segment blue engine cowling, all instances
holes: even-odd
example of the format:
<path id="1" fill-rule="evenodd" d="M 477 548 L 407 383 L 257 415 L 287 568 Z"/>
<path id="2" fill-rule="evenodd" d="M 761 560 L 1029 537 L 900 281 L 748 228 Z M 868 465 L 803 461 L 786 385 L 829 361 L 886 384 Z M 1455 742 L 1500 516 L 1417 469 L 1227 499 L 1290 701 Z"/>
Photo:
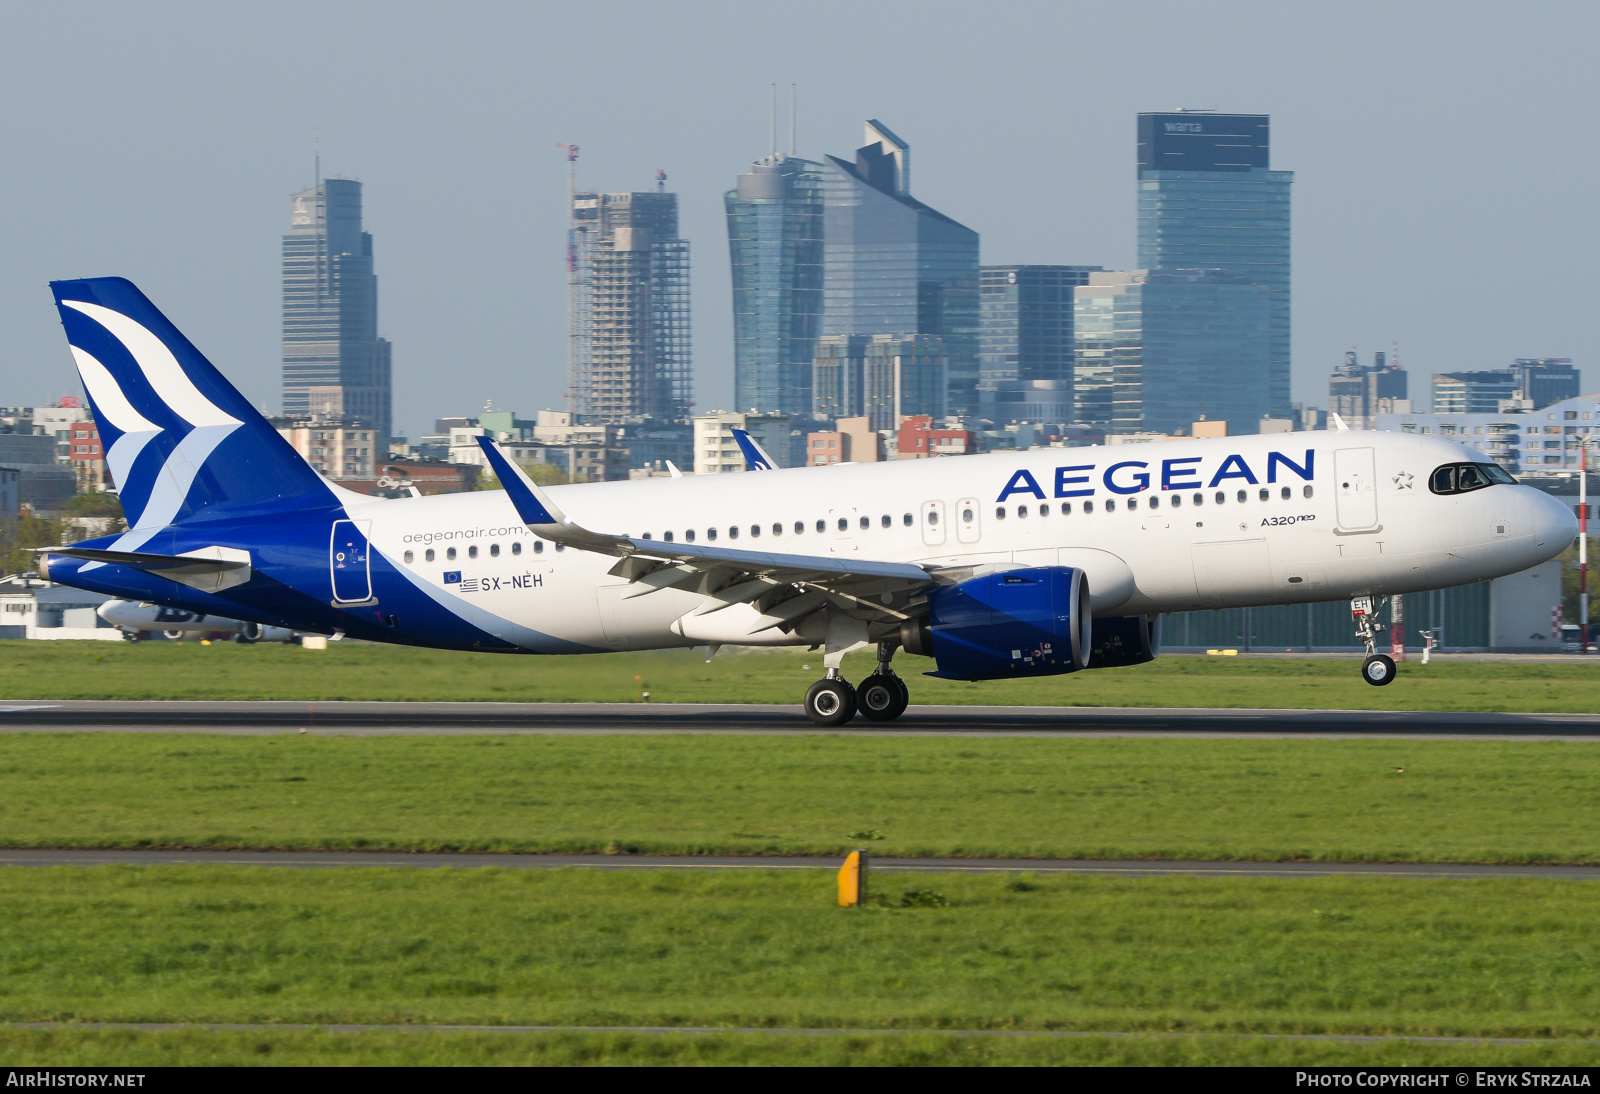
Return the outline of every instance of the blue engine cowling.
<path id="1" fill-rule="evenodd" d="M 927 674 L 948 679 L 977 680 L 1063 674 L 1087 667 L 1093 635 L 1087 583 L 1082 570 L 1066 567 L 1038 567 L 988 574 L 953 585 L 936 587 L 929 595 L 930 614 L 901 627 L 902 643 L 910 653 L 934 657 L 938 671 Z"/>
<path id="2" fill-rule="evenodd" d="M 1097 618 L 1092 623 L 1091 651 L 1088 667 L 1096 668 L 1121 667 L 1142 664 L 1154 660 L 1160 651 L 1162 625 L 1160 616 L 1141 615 Z"/>

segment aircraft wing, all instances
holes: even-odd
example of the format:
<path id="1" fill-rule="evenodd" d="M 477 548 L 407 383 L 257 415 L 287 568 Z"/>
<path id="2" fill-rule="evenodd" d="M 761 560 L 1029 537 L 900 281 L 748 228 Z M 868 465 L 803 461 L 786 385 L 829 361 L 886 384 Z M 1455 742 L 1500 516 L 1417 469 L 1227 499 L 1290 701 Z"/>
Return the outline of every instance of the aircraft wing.
<path id="1" fill-rule="evenodd" d="M 756 551 L 692 544 L 682 544 L 595 532 L 574 523 L 489 437 L 478 437 L 479 444 L 522 519 L 536 536 L 572 547 L 619 558 L 610 572 L 634 583 L 629 596 L 645 595 L 663 588 L 687 588 L 714 599 L 699 615 L 738 603 L 752 603 L 761 613 L 761 629 L 793 623 L 832 602 L 869 618 L 904 618 L 907 601 L 942 580 L 922 567 L 905 563 Z"/>

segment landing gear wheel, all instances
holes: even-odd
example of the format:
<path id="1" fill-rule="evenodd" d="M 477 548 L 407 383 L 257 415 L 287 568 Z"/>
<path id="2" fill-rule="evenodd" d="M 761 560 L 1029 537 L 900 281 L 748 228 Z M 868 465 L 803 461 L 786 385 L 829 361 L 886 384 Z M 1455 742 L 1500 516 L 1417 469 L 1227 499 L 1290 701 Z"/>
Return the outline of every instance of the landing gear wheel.
<path id="1" fill-rule="evenodd" d="M 823 726 L 837 726 L 848 722 L 857 712 L 856 691 L 843 678 L 825 678 L 814 683 L 808 691 L 805 700 L 805 710 L 808 717 L 813 723 Z"/>
<path id="2" fill-rule="evenodd" d="M 861 714 L 870 720 L 883 722 L 892 721 L 904 713 L 909 701 L 909 692 L 905 684 L 896 676 L 876 673 L 864 679 L 856 689 L 857 700 Z"/>
<path id="3" fill-rule="evenodd" d="M 1375 654 L 1366 658 L 1361 669 L 1363 679 L 1369 684 L 1375 686 L 1384 686 L 1392 682 L 1396 675 L 1396 666 L 1392 658 L 1387 655 Z"/>

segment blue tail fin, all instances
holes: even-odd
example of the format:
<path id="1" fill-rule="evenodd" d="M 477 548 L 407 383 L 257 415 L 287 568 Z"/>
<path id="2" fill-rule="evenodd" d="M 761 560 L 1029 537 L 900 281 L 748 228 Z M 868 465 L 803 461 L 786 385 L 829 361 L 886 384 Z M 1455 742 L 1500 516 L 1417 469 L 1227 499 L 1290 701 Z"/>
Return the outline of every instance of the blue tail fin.
<path id="1" fill-rule="evenodd" d="M 134 285 L 121 277 L 52 282 L 59 312 L 98 427 L 109 472 L 131 527 L 116 549 L 133 550 L 162 527 L 184 521 L 209 508 L 222 507 L 241 514 L 327 505 L 335 499 L 324 481 L 218 371 Z"/>

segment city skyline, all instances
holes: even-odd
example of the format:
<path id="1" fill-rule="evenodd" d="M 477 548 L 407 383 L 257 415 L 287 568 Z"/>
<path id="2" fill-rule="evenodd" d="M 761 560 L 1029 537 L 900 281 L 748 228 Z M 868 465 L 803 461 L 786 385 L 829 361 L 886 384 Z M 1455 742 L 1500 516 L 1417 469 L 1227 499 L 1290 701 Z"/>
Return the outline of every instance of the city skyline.
<path id="1" fill-rule="evenodd" d="M 15 403 L 46 403 L 73 390 L 41 287 L 51 277 L 120 272 L 146 286 L 253 400 L 276 409 L 280 328 L 276 256 L 283 197 L 311 183 L 311 138 L 319 125 L 328 172 L 366 179 L 369 220 L 381 229 L 385 335 L 400 345 L 394 382 L 399 430 L 414 435 L 434 417 L 441 375 L 463 412 L 483 404 L 563 407 L 565 320 L 563 141 L 583 143 L 582 184 L 644 191 L 662 166 L 683 198 L 682 234 L 700 247 L 694 271 L 697 410 L 732 402 L 732 330 L 722 193 L 768 144 L 768 84 L 799 83 L 797 155 L 812 159 L 845 145 L 864 117 L 883 117 L 917 146 L 916 196 L 983 234 L 984 264 L 1085 264 L 1136 269 L 1129 114 L 1188 105 L 1271 114 L 1276 160 L 1294 169 L 1294 399 L 1320 403 L 1328 374 L 1350 344 L 1384 348 L 1396 339 L 1415 375 L 1500 367 L 1516 357 L 1567 357 L 1592 371 L 1600 339 L 1581 318 L 1599 288 L 1571 241 L 1594 236 L 1597 214 L 1564 180 L 1589 177 L 1596 152 L 1565 139 L 1591 98 L 1575 48 L 1600 22 L 1588 8 L 1560 5 L 1514 19 L 1487 6 L 1453 13 L 1448 56 L 1437 56 L 1438 22 L 1426 12 L 1356 5 L 1343 14 L 1264 19 L 1264 6 L 1230 4 L 1175 41 L 1141 33 L 1149 13 L 1098 11 L 1092 35 L 1069 32 L 1084 12 L 1025 6 L 976 18 L 909 18 L 907 7 L 824 8 L 759 57 L 735 49 L 724 15 L 712 6 L 636 15 L 613 49 L 622 61 L 677 49 L 680 62 L 570 95 L 581 62 L 552 54 L 531 72 L 506 61 L 516 41 L 582 32 L 579 18 L 489 6 L 423 36 L 405 14 L 335 8 L 315 43 L 292 36 L 293 12 L 228 11 L 197 33 L 178 12 L 111 11 L 87 29 L 54 12 L 11 9 L 4 81 L 18 102 L 53 88 L 37 109 L 8 119 L 10 187 L 30 196 L 4 213 L 10 259 L 0 274 L 0 324 L 9 333 L 0 366 Z M 860 40 L 894 40 L 922 61 L 911 72 L 844 62 L 826 30 L 847 19 Z M 1540 271 L 1497 287 L 1497 308 L 1478 305 L 1483 269 Z M 224 66 L 203 46 L 209 34 L 243 43 Z M 1468 126 L 1498 133 L 1495 158 L 1462 136 Z M 182 215 L 166 212 L 175 175 L 186 180 Z M 775 27 L 777 18 L 753 14 L 743 32 Z M 1137 58 L 1139 80 L 1112 78 Z M 1019 78 L 1004 90 L 991 77 L 1002 70 Z M 337 43 L 370 42 L 354 56 Z"/>

